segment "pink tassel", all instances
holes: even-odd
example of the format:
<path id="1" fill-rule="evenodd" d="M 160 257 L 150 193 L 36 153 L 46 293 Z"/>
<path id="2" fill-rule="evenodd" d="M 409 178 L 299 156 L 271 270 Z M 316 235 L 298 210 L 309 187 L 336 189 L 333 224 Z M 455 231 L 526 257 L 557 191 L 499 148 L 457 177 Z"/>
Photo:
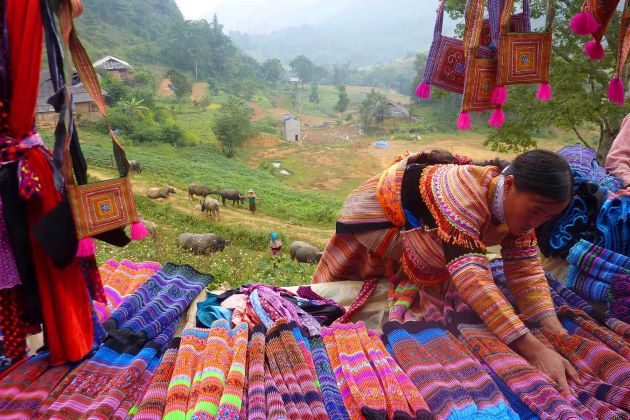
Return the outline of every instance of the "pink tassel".
<path id="1" fill-rule="evenodd" d="M 94 239 L 90 237 L 80 239 L 78 249 L 76 255 L 78 257 L 88 257 L 96 255 L 96 244 Z"/>
<path id="2" fill-rule="evenodd" d="M 416 90 L 416 96 L 417 96 L 423 99 L 427 99 L 430 98 L 431 94 L 431 90 L 430 85 L 425 82 L 421 82 L 418 86 Z"/>
<path id="3" fill-rule="evenodd" d="M 504 122 L 505 118 L 504 112 L 503 111 L 501 107 L 497 107 L 493 112 L 489 120 L 489 125 L 493 127 L 498 128 L 502 126 Z"/>
<path id="4" fill-rule="evenodd" d="M 549 83 L 545 82 L 545 83 L 540 84 L 539 89 L 536 95 L 537 99 L 544 102 L 553 100 L 552 99 L 552 91 L 551 87 Z"/>
<path id="5" fill-rule="evenodd" d="M 143 222 L 142 221 L 138 221 L 138 222 L 132 224 L 130 229 L 131 233 L 131 239 L 134 241 L 142 240 L 148 236 L 148 232 Z"/>
<path id="6" fill-rule="evenodd" d="M 471 120 L 468 112 L 461 112 L 458 118 L 457 125 L 457 129 L 460 130 L 470 130 L 472 126 Z"/>
<path id="7" fill-rule="evenodd" d="M 605 55 L 604 49 L 600 42 L 593 40 L 591 40 L 584 45 L 583 50 L 586 55 L 593 61 L 599 61 L 603 59 Z"/>
<path id="8" fill-rule="evenodd" d="M 580 35 L 588 35 L 596 32 L 601 26 L 596 20 L 592 14 L 586 12 L 582 12 L 575 15 L 571 20 L 569 25 L 571 29 L 575 34 Z"/>
<path id="9" fill-rule="evenodd" d="M 623 106 L 625 101 L 625 94 L 623 82 L 619 78 L 615 77 L 610 81 L 608 88 L 608 97 L 610 101 L 618 105 Z"/>
<path id="10" fill-rule="evenodd" d="M 493 90 L 492 97 L 492 103 L 495 105 L 504 105 L 507 101 L 507 88 L 504 86 L 495 86 Z"/>

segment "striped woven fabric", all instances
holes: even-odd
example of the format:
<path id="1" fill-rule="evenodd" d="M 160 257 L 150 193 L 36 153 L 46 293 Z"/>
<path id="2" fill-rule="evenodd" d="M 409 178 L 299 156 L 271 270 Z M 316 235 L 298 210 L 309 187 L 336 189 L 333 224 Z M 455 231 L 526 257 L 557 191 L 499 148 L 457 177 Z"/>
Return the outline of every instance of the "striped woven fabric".
<path id="1" fill-rule="evenodd" d="M 276 385 L 271 375 L 271 369 L 268 364 L 265 364 L 264 377 L 265 381 L 265 395 L 267 412 L 267 418 L 272 419 L 288 419 L 288 413 L 280 391 Z"/>
<path id="2" fill-rule="evenodd" d="M 505 382 L 494 373 L 485 363 L 481 362 L 484 368 L 508 402 L 510 407 L 516 412 L 520 420 L 537 420 L 539 419 L 530 408 L 521 401 L 517 394 L 510 389 Z"/>
<path id="3" fill-rule="evenodd" d="M 136 355 L 121 353 L 107 346 L 103 346 L 82 368 L 78 375 L 67 386 L 46 412 L 45 417 L 82 418 L 92 418 L 107 419 L 118 413 L 127 414 L 134 403 L 145 390 L 152 376 L 153 371 L 161 358 L 161 353 L 176 330 L 177 324 L 176 319 L 153 339 L 146 344 Z"/>
<path id="4" fill-rule="evenodd" d="M 584 240 L 581 240 L 571 248 L 567 260 L 571 265 L 567 274 L 566 285 L 570 288 L 587 299 L 591 299 L 603 302 L 607 301 L 610 290 L 610 284 L 613 276 L 620 274 L 625 274 L 630 275 L 630 258 L 596 245 Z"/>
<path id="5" fill-rule="evenodd" d="M 303 358 L 309 369 L 311 375 L 314 379 L 314 383 L 317 388 L 321 393 L 321 385 L 318 378 L 309 341 L 307 340 L 308 332 L 306 331 L 303 332 L 298 324 L 294 322 L 290 322 L 288 326 L 292 329 L 293 336 L 297 344 Z M 292 344 L 290 343 L 285 343 L 285 346 Z"/>
<path id="6" fill-rule="evenodd" d="M 516 414 L 507 405 L 501 393 L 476 359 L 469 356 L 469 354 L 457 340 L 442 329 L 420 323 L 408 323 L 402 326 L 416 339 L 422 344 L 426 351 L 432 355 L 467 391 L 477 406 L 479 415 L 491 416 L 495 418 L 514 419 Z"/>
<path id="7" fill-rule="evenodd" d="M 202 368 L 202 354 L 206 346 L 206 342 L 209 335 L 209 329 L 204 329 L 194 328 L 184 330 L 172 376 L 168 385 L 166 401 L 163 414 L 163 419 L 183 419 L 186 417 L 189 398 L 195 373 Z"/>
<path id="8" fill-rule="evenodd" d="M 231 348 L 232 358 L 227 374 L 226 383 L 220 400 L 217 419 L 238 419 L 243 403 L 245 388 L 247 356 L 248 332 L 248 327 L 246 323 L 241 323 L 234 328 L 231 333 L 232 338 L 231 342 L 232 344 Z"/>
<path id="9" fill-rule="evenodd" d="M 111 314 L 122 302 L 127 296 L 133 293 L 162 267 L 159 263 L 149 262 L 135 263 L 128 260 L 122 260 L 119 264 L 116 260 L 110 259 L 103 265 L 99 269 L 107 302 L 105 305 L 100 302 L 94 302 L 95 309 L 101 322 L 109 318 Z"/>
<path id="10" fill-rule="evenodd" d="M 316 385 L 317 377 L 312 374 L 309 366 L 304 359 L 293 333 L 291 326 L 286 320 L 280 319 L 266 334 L 266 349 L 267 357 L 276 386 L 281 379 L 289 394 L 282 396 L 285 403 L 290 400 L 303 418 L 328 419 L 323 402 L 321 393 Z M 279 387 L 281 394 L 283 389 Z"/>
<path id="11" fill-rule="evenodd" d="M 469 349 L 491 369 L 538 417 L 547 419 L 570 418 L 577 419 L 581 418 L 571 403 L 567 401 L 567 397 L 560 394 L 546 376 L 532 366 L 524 359 L 515 353 L 493 334 L 484 325 L 461 324 L 459 329 Z"/>
<path id="12" fill-rule="evenodd" d="M 179 340 L 176 340 L 169 345 L 169 349 L 166 350 L 162 359 L 137 409 L 133 414 L 135 419 L 140 420 L 158 420 L 162 418 L 166 404 L 168 387 L 174 370 L 178 352 Z"/>
<path id="13" fill-rule="evenodd" d="M 328 416 L 333 420 L 345 420 L 350 418 L 344 405 L 342 397 L 340 393 L 326 348 L 321 336 L 312 336 L 309 340 L 310 347 L 312 352 L 313 361 L 315 365 L 324 403 Z"/>
<path id="14" fill-rule="evenodd" d="M 428 420 L 434 418 L 426 402 L 416 387 L 408 376 L 390 355 L 381 339 L 376 332 L 369 330 L 368 334 L 373 340 L 373 344 L 379 348 L 390 368 L 393 372 L 399 385 L 400 385 L 411 410 L 415 414 L 415 418 L 421 420 Z"/>
<path id="15" fill-rule="evenodd" d="M 344 405 L 351 419 L 361 418 L 361 408 L 356 400 L 355 400 L 348 383 L 345 379 L 343 369 L 340 361 L 339 350 L 332 330 L 328 328 L 323 328 L 321 336 L 326 348 L 332 368 L 334 373 L 338 388 L 342 397 Z"/>
<path id="16" fill-rule="evenodd" d="M 44 353 L 27 359 L 17 368 L 8 373 L 0 382 L 0 418 L 24 419 L 32 418 L 34 413 L 41 407 L 45 400 L 54 389 L 72 369 L 73 365 L 62 365 L 50 367 L 48 354 Z"/>
<path id="17" fill-rule="evenodd" d="M 364 352 L 359 338 L 353 324 L 336 324 L 329 328 L 336 342 L 339 359 L 343 374 L 344 379 L 347 383 L 354 398 L 364 415 L 373 418 L 384 418 L 387 411 L 387 400 L 377 375 Z"/>
<path id="18" fill-rule="evenodd" d="M 615 332 L 598 324 L 586 314 L 577 310 L 573 310 L 567 307 L 561 307 L 559 311 L 561 317 L 570 319 L 589 334 L 597 338 L 595 341 L 601 342 L 620 355 L 630 361 L 630 343 Z"/>
<path id="19" fill-rule="evenodd" d="M 594 312 L 593 308 L 583 299 L 568 288 L 549 273 L 546 273 L 547 280 L 550 286 L 551 290 L 556 292 L 566 303 L 566 305 L 574 309 L 578 309 L 583 311 L 590 315 L 592 315 Z M 556 305 L 559 306 L 564 306 L 562 305 Z"/>
<path id="20" fill-rule="evenodd" d="M 186 411 L 186 416 L 213 417 L 217 416 L 221 397 L 225 388 L 226 380 L 232 357 L 233 336 L 231 332 L 229 323 L 224 319 L 213 322 L 200 357 L 200 364 L 192 375 L 193 379 Z"/>
<path id="21" fill-rule="evenodd" d="M 458 381 L 438 362 L 424 348 L 412 335 L 407 332 L 403 324 L 388 322 L 382 327 L 387 343 L 388 350 L 418 389 L 433 414 L 437 418 L 473 418 L 477 412 L 477 406 L 471 397 Z"/>
<path id="22" fill-rule="evenodd" d="M 370 334 L 361 321 L 355 326 L 357 334 L 360 338 L 362 347 L 383 388 L 386 398 L 388 418 L 405 418 L 428 419 L 433 417 L 429 411 L 428 407 L 411 381 L 400 368 L 396 369 L 392 368 L 396 364 L 384 347 L 379 337 L 374 333 Z M 411 388 L 405 391 L 404 386 Z"/>
<path id="23" fill-rule="evenodd" d="M 246 418 L 253 420 L 263 420 L 266 418 L 267 410 L 265 394 L 265 373 L 264 369 L 265 355 L 265 330 L 262 325 L 258 325 L 251 331 L 248 347 L 248 397 L 247 414 Z"/>
<path id="24" fill-rule="evenodd" d="M 630 362 L 607 347 L 600 343 L 591 341 L 579 336 L 573 336 L 561 335 L 542 328 L 541 330 L 558 351 L 582 372 L 585 372 L 609 384 L 621 387 L 630 387 Z"/>

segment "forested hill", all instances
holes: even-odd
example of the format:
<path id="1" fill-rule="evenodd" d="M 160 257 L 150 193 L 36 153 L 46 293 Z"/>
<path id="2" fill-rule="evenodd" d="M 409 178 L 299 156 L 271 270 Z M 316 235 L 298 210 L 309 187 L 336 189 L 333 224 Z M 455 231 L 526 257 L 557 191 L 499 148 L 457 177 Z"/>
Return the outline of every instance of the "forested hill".
<path id="1" fill-rule="evenodd" d="M 220 81 L 229 81 L 255 75 L 258 70 L 258 63 L 239 49 L 223 32 L 223 28 L 218 21 L 185 21 L 174 0 L 84 0 L 84 13 L 77 21 L 78 31 L 92 59 L 96 60 L 106 55 L 114 55 L 134 65 L 149 64 L 165 67 L 173 67 L 193 75 L 196 67 L 199 80 L 206 80 L 211 78 Z"/>

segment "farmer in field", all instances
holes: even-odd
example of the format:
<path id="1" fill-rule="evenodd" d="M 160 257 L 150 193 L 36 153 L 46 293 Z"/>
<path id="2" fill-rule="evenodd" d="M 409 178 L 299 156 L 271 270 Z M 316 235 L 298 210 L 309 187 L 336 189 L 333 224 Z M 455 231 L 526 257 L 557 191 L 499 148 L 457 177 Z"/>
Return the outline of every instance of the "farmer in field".
<path id="1" fill-rule="evenodd" d="M 315 283 L 343 280 L 363 280 L 387 277 L 390 281 L 390 319 L 401 321 L 416 319 L 444 321 L 448 308 L 462 307 L 453 303 L 462 299 L 502 341 L 512 346 L 524 357 L 556 381 L 564 389 L 568 389 L 567 377 L 579 382 L 577 374 L 568 361 L 539 341 L 528 329 L 494 282 L 486 253 L 489 246 L 500 245 L 507 282 L 522 314 L 528 320 L 558 333 L 567 334 L 556 314 L 545 275 L 538 256 L 534 229 L 564 210 L 572 196 L 573 177 L 568 163 L 555 153 L 543 150 L 533 150 L 519 155 L 508 167 L 471 165 L 471 161 L 440 151 L 403 156 L 383 173 L 370 179 L 350 194 L 341 210 L 334 235 L 326 248 L 313 278 Z"/>
<path id="2" fill-rule="evenodd" d="M 253 190 L 254 189 L 250 189 L 247 196 L 249 205 L 249 209 L 252 214 L 256 214 L 256 205 L 257 197 Z"/>
<path id="3" fill-rule="evenodd" d="M 278 233 L 272 231 L 271 235 L 271 239 L 269 245 L 271 252 L 272 256 L 277 256 L 281 254 L 282 247 L 283 245 L 279 237 Z"/>

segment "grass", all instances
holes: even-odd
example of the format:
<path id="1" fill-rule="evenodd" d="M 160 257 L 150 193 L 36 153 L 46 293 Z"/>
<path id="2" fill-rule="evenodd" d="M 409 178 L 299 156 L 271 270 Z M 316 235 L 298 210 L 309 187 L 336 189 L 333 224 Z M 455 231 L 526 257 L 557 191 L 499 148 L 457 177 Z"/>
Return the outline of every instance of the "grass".
<path id="1" fill-rule="evenodd" d="M 253 230 L 237 225 L 223 225 L 179 212 L 166 203 L 158 203 L 141 196 L 136 196 L 136 201 L 141 214 L 158 225 L 158 238 L 155 242 L 150 239 L 131 243 L 123 249 L 101 243 L 97 257 L 100 265 L 112 257 L 117 260 L 128 259 L 136 261 L 157 261 L 163 263 L 168 262 L 191 265 L 201 272 L 211 273 L 215 278 L 215 286 L 225 282 L 234 287 L 251 282 L 259 282 L 287 286 L 309 283 L 316 266 L 293 262 L 287 255 L 277 259 L 271 256 L 267 247 L 269 239 L 267 233 L 260 230 Z M 198 255 L 182 250 L 176 243 L 176 238 L 183 232 L 201 233 L 206 232 L 213 232 L 231 240 L 231 244 L 222 252 L 205 255 Z M 281 240 L 287 244 L 293 239 L 280 233 Z"/>
<path id="2" fill-rule="evenodd" d="M 186 191 L 188 184 L 194 182 L 200 182 L 212 188 L 236 188 L 243 194 L 249 189 L 254 189 L 262 200 L 259 212 L 275 218 L 305 225 L 329 225 L 334 222 L 342 203 L 342 197 L 320 193 L 297 191 L 284 184 L 276 177 L 268 172 L 251 168 L 239 160 L 226 158 L 212 146 L 200 146 L 192 148 L 175 148 L 169 145 L 159 144 L 144 144 L 125 146 L 127 158 L 140 161 L 143 167 L 143 177 L 156 185 L 171 185 L 182 191 Z M 84 152 L 92 164 L 109 170 L 111 159 L 111 142 L 105 134 L 83 131 L 81 137 L 84 142 L 83 147 Z"/>

